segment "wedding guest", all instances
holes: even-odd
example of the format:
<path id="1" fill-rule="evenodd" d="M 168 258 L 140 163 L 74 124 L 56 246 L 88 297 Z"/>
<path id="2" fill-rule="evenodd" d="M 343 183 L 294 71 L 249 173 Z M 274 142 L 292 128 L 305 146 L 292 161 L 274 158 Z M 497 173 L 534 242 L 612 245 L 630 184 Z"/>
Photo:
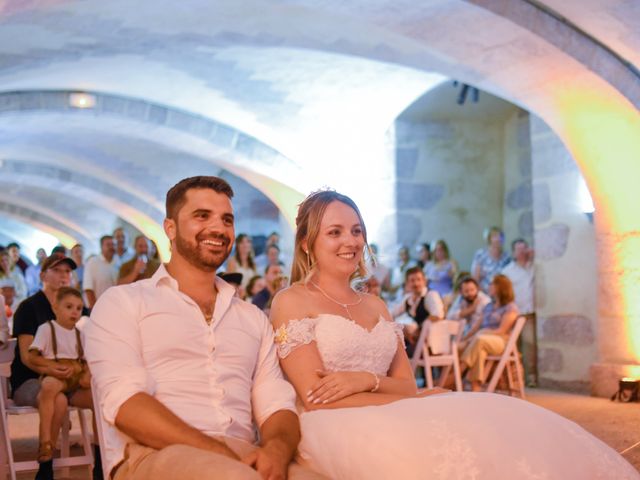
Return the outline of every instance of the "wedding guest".
<path id="1" fill-rule="evenodd" d="M 227 261 L 227 273 L 237 272 L 242 274 L 242 287 L 245 288 L 252 277 L 253 277 L 257 274 L 253 251 L 253 248 L 251 238 L 247 235 L 242 233 L 237 236 L 235 243 L 235 251 L 233 256 Z"/>
<path id="2" fill-rule="evenodd" d="M 468 369 L 467 378 L 471 381 L 472 391 L 481 391 L 481 386 L 485 381 L 485 363 L 488 355 L 499 355 L 503 352 L 510 333 L 514 325 L 519 312 L 514 300 L 513 287 L 508 277 L 499 274 L 494 276 L 489 288 L 489 294 L 492 300 L 483 311 L 483 318 L 480 329 L 468 341 L 460 360 L 462 370 Z"/>
<path id="3" fill-rule="evenodd" d="M 482 290 L 487 292 L 490 284 L 494 276 L 499 273 L 508 264 L 510 260 L 509 254 L 503 250 L 504 240 L 504 233 L 500 228 L 494 226 L 485 230 L 483 235 L 487 246 L 476 251 L 472 260 L 471 269 L 472 275 L 478 282 Z"/>
<path id="4" fill-rule="evenodd" d="M 417 248 L 417 264 L 420 268 L 424 270 L 426 265 L 431 259 L 431 246 L 427 243 L 420 243 Z"/>
<path id="5" fill-rule="evenodd" d="M 434 243 L 432 258 L 427 263 L 424 269 L 425 274 L 428 281 L 429 288 L 439 293 L 441 297 L 445 297 L 446 295 L 450 295 L 453 289 L 453 280 L 457 272 L 457 265 L 455 260 L 451 259 L 447 243 L 444 240 L 440 239 Z"/>

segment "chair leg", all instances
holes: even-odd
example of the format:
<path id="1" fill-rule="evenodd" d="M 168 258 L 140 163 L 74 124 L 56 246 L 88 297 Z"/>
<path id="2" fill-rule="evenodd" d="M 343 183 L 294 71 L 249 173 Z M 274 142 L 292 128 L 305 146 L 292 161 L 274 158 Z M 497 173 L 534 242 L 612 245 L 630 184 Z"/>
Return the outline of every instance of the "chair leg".
<path id="1" fill-rule="evenodd" d="M 0 458 L 3 471 L 3 475 L 2 478 L 6 478 L 6 469 L 8 467 L 11 480 L 16 480 L 16 472 L 14 462 L 13 452 L 9 430 L 8 422 L 9 422 L 8 416 L 5 408 L 4 407 L 4 402 L 2 402 L 0 415 L 2 416 L 2 434 L 3 444 L 1 449 Z"/>
<path id="2" fill-rule="evenodd" d="M 427 356 L 424 357 L 425 361 L 424 363 L 425 375 L 427 384 L 427 388 L 433 388 L 433 380 L 432 367 L 428 360 L 427 361 Z"/>
<path id="3" fill-rule="evenodd" d="M 455 359 L 454 360 L 453 366 L 455 381 L 456 391 L 460 392 L 463 391 L 461 375 L 460 368 L 460 366 L 457 358 Z"/>
<path id="4" fill-rule="evenodd" d="M 518 389 L 520 394 L 520 399 L 525 399 L 524 382 L 523 366 L 522 365 L 519 358 L 516 358 L 515 364 L 516 368 L 516 373 L 518 385 Z"/>
<path id="5" fill-rule="evenodd" d="M 84 455 L 92 459 L 92 464 L 96 461 L 93 457 L 93 449 L 92 449 L 90 436 L 86 421 L 85 412 L 83 409 L 78 409 L 77 412 L 79 419 L 80 426 L 83 445 Z M 89 473 L 91 473 L 92 467 L 93 465 L 89 465 Z"/>
<path id="6" fill-rule="evenodd" d="M 69 412 L 67 411 L 62 425 L 61 432 L 61 458 L 66 458 L 70 457 L 70 427 L 71 425 Z M 70 477 L 70 471 L 69 467 L 64 467 L 60 469 L 62 477 Z"/>
<path id="7" fill-rule="evenodd" d="M 443 369 L 439 380 L 439 387 L 443 387 L 445 383 L 448 379 L 451 372 L 451 367 L 450 365 L 446 365 Z"/>
<path id="8" fill-rule="evenodd" d="M 505 369 L 506 371 L 508 386 L 509 395 L 511 396 L 515 390 L 513 378 L 513 374 L 512 369 L 513 365 L 511 361 L 510 360 L 507 364 Z"/>

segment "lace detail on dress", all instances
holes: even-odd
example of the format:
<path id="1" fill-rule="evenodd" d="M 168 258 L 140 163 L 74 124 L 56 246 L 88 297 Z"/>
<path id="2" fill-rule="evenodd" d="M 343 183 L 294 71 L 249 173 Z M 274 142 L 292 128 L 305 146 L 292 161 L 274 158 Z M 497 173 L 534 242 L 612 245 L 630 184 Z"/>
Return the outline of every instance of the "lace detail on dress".
<path id="1" fill-rule="evenodd" d="M 311 318 L 305 318 L 300 320 L 292 320 L 287 323 L 280 326 L 275 332 L 274 340 L 277 346 L 277 351 L 279 358 L 285 358 L 297 347 L 308 344 L 315 340 L 315 319 Z"/>
<path id="2" fill-rule="evenodd" d="M 406 349 L 406 345 L 404 343 L 404 336 L 403 325 L 400 324 L 394 321 L 393 324 L 393 328 L 396 335 L 398 339 Z"/>

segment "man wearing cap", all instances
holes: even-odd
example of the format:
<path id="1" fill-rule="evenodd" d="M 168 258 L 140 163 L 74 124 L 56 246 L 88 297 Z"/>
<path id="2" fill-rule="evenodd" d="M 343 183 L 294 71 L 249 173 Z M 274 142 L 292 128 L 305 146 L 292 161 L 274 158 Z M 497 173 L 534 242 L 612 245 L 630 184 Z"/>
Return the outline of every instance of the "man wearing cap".
<path id="1" fill-rule="evenodd" d="M 13 324 L 13 333 L 18 340 L 14 359 L 11 365 L 11 375 L 10 379 L 15 405 L 37 407 L 37 397 L 40 389 L 39 376 L 45 374 L 61 378 L 67 373 L 65 367 L 45 368 L 34 364 L 28 353 L 38 327 L 42 324 L 55 318 L 52 307 L 58 290 L 64 286 L 69 286 L 71 281 L 71 271 L 76 268 L 75 262 L 61 253 L 56 253 L 46 258 L 42 263 L 40 276 L 43 284 L 42 289 L 22 302 L 15 312 Z M 72 397 L 74 405 L 88 408 L 91 404 L 90 394 L 87 398 L 79 398 L 78 394 Z M 53 418 L 61 421 L 66 410 L 66 396 L 63 405 L 56 404 L 56 411 Z M 83 308 L 83 314 L 88 316 L 88 311 Z"/>

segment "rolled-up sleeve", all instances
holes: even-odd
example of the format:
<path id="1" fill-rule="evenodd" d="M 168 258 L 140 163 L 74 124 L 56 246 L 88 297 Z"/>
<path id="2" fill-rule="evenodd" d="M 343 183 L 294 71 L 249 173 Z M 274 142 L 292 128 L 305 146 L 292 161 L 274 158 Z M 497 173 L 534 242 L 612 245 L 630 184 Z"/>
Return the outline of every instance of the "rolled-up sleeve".
<path id="1" fill-rule="evenodd" d="M 138 308 L 132 298 L 136 288 L 132 286 L 125 286 L 110 289 L 101 296 L 93 309 L 89 320 L 82 329 L 85 341 L 85 353 L 97 392 L 99 403 L 105 421 L 113 425 L 120 407 L 135 394 L 143 392 L 153 395 L 154 391 L 153 380 L 146 371 L 142 355 L 142 345 L 138 323 Z"/>
<path id="2" fill-rule="evenodd" d="M 444 318 L 444 306 L 441 298 L 438 292 L 431 290 L 427 292 L 425 300 L 425 306 L 430 316 L 437 317 L 441 319 Z"/>
<path id="3" fill-rule="evenodd" d="M 252 405 L 254 418 L 259 428 L 271 415 L 280 410 L 288 410 L 296 412 L 295 402 L 296 394 L 290 383 L 284 379 L 277 357 L 273 331 L 271 325 L 263 314 L 259 312 L 262 331 L 262 337 L 258 360 L 253 380 L 252 395 Z"/>

